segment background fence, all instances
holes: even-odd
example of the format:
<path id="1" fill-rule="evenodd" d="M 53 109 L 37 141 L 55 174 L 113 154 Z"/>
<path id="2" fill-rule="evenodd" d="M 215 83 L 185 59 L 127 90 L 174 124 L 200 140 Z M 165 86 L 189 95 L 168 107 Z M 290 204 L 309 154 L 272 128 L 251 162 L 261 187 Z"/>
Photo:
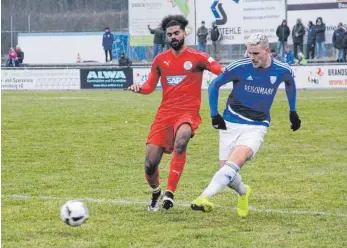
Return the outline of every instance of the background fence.
<path id="1" fill-rule="evenodd" d="M 8 48 L 17 46 L 17 33 L 34 32 L 103 32 L 106 27 L 110 27 L 111 31 L 128 31 L 128 0 L 14 0 L 1 0 L 1 55 L 8 54 Z"/>
<path id="2" fill-rule="evenodd" d="M 2 58 L 6 57 L 10 47 L 15 47 L 18 43 L 17 33 L 46 32 L 103 32 L 105 27 L 110 27 L 111 31 L 116 32 L 128 32 L 128 0 L 14 0 L 2 0 L 1 3 L 1 52 Z M 220 45 L 220 59 L 225 60 L 231 60 L 238 59 L 244 55 L 245 51 L 245 46 L 242 44 L 238 45 Z M 331 44 L 327 44 L 327 57 L 334 58 L 334 50 Z M 151 47 L 146 47 L 146 60 L 151 60 Z M 270 44 L 272 49 L 276 49 L 276 44 Z M 212 47 L 208 47 L 209 53 Z M 306 50 L 306 45 L 303 49 Z"/>

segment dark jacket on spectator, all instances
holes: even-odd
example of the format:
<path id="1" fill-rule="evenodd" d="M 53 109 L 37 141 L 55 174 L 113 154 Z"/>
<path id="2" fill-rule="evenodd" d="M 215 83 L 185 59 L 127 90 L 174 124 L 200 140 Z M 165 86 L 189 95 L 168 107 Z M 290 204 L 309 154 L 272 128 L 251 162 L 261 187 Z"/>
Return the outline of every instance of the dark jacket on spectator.
<path id="1" fill-rule="evenodd" d="M 16 51 L 18 59 L 18 63 L 23 63 L 24 57 L 24 52 L 20 50 L 21 51 Z"/>
<path id="2" fill-rule="evenodd" d="M 205 27 L 199 27 L 197 31 L 198 41 L 203 43 L 207 43 L 208 29 Z"/>
<path id="3" fill-rule="evenodd" d="M 277 35 L 279 41 L 284 42 L 286 42 L 287 41 L 290 34 L 290 29 L 287 25 L 287 24 L 286 20 L 283 20 L 282 24 L 279 26 L 278 27 L 276 31 L 276 35 Z"/>
<path id="4" fill-rule="evenodd" d="M 19 66 L 23 63 L 24 57 L 24 53 L 20 48 L 16 48 L 17 60 L 15 61 L 15 65 L 18 66 Z"/>
<path id="5" fill-rule="evenodd" d="M 219 29 L 217 25 L 214 25 L 211 30 L 211 34 L 209 35 L 211 35 L 211 39 L 212 41 L 216 41 L 220 40 L 221 37 L 220 36 L 221 34 Z"/>
<path id="6" fill-rule="evenodd" d="M 104 50 L 112 50 L 112 46 L 114 41 L 114 37 L 112 33 L 109 31 L 107 32 L 105 32 L 103 36 L 102 44 L 104 48 Z"/>
<path id="7" fill-rule="evenodd" d="M 304 26 L 301 22 L 294 25 L 292 32 L 293 43 L 296 44 L 304 43 L 303 42 L 303 38 L 305 34 L 305 28 Z M 296 35 L 297 33 L 297 37 Z"/>
<path id="8" fill-rule="evenodd" d="M 120 57 L 118 61 L 118 65 L 121 66 L 126 66 L 130 67 L 132 65 L 132 61 L 127 57 L 123 54 L 125 53 L 122 54 L 121 52 Z"/>
<path id="9" fill-rule="evenodd" d="M 325 28 L 325 23 L 323 23 L 323 21 L 321 17 L 318 17 L 316 21 L 316 42 L 320 42 L 325 41 L 325 32 L 326 26 Z M 319 19 L 320 21 L 321 19 L 321 24 L 317 24 Z"/>
<path id="10" fill-rule="evenodd" d="M 344 37 L 343 40 L 343 48 L 346 49 L 347 49 L 347 32 L 346 32 Z"/>
<path id="11" fill-rule="evenodd" d="M 345 32 L 344 29 L 336 29 L 334 32 L 332 40 L 333 46 L 337 49 L 343 49 L 343 40 L 345 36 Z"/>
<path id="12" fill-rule="evenodd" d="M 308 29 L 307 44 L 315 44 L 316 42 L 316 27 L 313 23 Z"/>
<path id="13" fill-rule="evenodd" d="M 165 35 L 164 31 L 160 28 L 152 29 L 148 26 L 148 28 L 151 34 L 154 34 L 153 43 L 153 44 L 157 44 L 164 45 L 165 43 L 165 39 L 164 35 Z"/>

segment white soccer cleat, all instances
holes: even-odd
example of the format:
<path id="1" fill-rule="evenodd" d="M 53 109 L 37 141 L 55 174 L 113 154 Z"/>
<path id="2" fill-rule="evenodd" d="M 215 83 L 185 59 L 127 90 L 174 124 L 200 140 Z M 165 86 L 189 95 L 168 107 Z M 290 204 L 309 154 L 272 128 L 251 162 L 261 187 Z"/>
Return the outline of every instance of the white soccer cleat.
<path id="1" fill-rule="evenodd" d="M 152 198 L 148 206 L 148 211 L 159 211 L 160 209 L 161 190 L 157 191 L 159 192 L 153 193 L 152 194 Z"/>

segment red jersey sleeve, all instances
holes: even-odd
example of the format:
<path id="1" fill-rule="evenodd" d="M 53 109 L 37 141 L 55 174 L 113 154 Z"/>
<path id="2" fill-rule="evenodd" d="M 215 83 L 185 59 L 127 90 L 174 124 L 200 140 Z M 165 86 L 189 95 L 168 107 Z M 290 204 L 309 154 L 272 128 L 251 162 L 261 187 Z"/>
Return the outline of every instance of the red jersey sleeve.
<path id="1" fill-rule="evenodd" d="M 152 93 L 155 89 L 158 83 L 160 76 L 160 69 L 158 61 L 158 55 L 154 60 L 152 64 L 150 73 L 148 78 L 146 82 L 142 85 L 141 90 L 141 94 L 148 94 Z"/>
<path id="2" fill-rule="evenodd" d="M 217 75 L 221 74 L 223 71 L 223 66 L 221 65 L 211 57 L 207 54 L 205 53 L 201 53 L 202 60 L 204 61 L 204 69 L 205 69 Z"/>

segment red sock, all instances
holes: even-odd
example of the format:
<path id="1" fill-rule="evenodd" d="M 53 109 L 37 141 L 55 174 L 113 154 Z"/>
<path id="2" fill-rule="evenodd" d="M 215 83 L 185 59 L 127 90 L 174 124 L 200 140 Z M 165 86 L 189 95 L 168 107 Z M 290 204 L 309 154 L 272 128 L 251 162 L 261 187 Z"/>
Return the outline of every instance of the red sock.
<path id="1" fill-rule="evenodd" d="M 147 175 L 145 172 L 145 177 L 148 184 L 152 189 L 154 189 L 158 188 L 160 184 L 159 183 L 159 169 L 157 169 L 157 171 L 152 175 Z"/>
<path id="2" fill-rule="evenodd" d="M 176 190 L 176 188 L 180 178 L 183 171 L 186 160 L 186 152 L 179 154 L 175 151 L 174 152 L 171 161 L 170 165 L 170 169 L 168 179 L 167 191 L 168 190 L 174 193 Z"/>

